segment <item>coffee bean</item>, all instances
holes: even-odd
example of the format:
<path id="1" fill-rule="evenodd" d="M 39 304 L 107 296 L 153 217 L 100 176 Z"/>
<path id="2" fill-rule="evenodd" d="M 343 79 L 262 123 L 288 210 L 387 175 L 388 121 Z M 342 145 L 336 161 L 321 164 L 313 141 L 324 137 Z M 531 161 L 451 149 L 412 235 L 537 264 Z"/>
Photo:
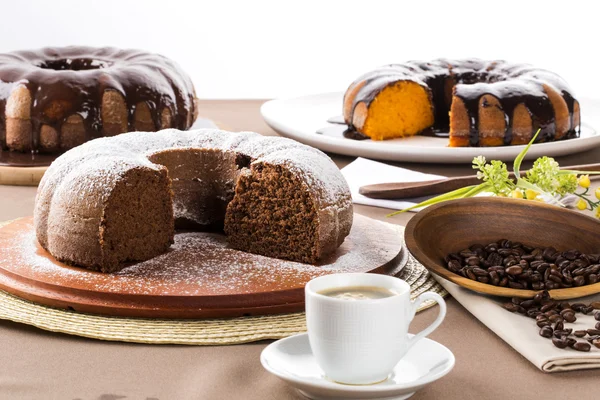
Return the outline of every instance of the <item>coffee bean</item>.
<path id="1" fill-rule="evenodd" d="M 596 339 L 594 340 L 593 340 L 591 344 L 592 344 L 596 347 L 600 349 L 600 339 Z"/>
<path id="2" fill-rule="evenodd" d="M 553 247 L 550 247 L 543 250 L 542 256 L 545 260 L 551 262 L 555 261 L 559 254 Z"/>
<path id="3" fill-rule="evenodd" d="M 497 272 L 495 271 L 491 271 L 490 273 L 489 271 L 490 282 L 492 285 L 497 286 L 499 285 L 500 279 L 500 278 Z"/>
<path id="4" fill-rule="evenodd" d="M 584 330 L 578 330 L 573 332 L 573 335 L 580 338 L 585 337 L 587 334 L 588 333 Z"/>
<path id="5" fill-rule="evenodd" d="M 593 302 L 590 304 L 594 309 L 599 310 L 600 310 L 600 302 Z"/>
<path id="6" fill-rule="evenodd" d="M 511 312 L 516 312 L 517 310 L 518 305 L 515 304 L 511 302 L 510 302 L 502 304 L 504 305 L 502 307 Z"/>
<path id="7" fill-rule="evenodd" d="M 542 306 L 540 310 L 543 312 L 546 312 L 551 310 L 555 308 L 556 307 L 556 303 L 550 303 Z"/>
<path id="8" fill-rule="evenodd" d="M 546 338 L 551 338 L 553 335 L 553 331 L 552 327 L 548 326 L 545 326 L 541 328 L 539 332 L 539 335 Z"/>
<path id="9" fill-rule="evenodd" d="M 596 329 L 600 330 L 600 322 L 597 322 L 595 325 L 595 329 Z"/>
<path id="10" fill-rule="evenodd" d="M 563 321 L 559 321 L 555 323 L 554 329 L 557 330 L 562 330 L 564 329 L 564 325 Z"/>
<path id="11" fill-rule="evenodd" d="M 477 278 L 472 269 L 467 269 L 466 272 L 468 278 L 472 280 L 477 280 Z"/>
<path id="12" fill-rule="evenodd" d="M 545 288 L 544 283 L 540 282 L 532 282 L 531 286 L 533 290 L 541 290 Z"/>
<path id="13" fill-rule="evenodd" d="M 559 348 L 563 349 L 567 347 L 568 344 L 566 339 L 564 338 L 559 338 L 553 337 L 552 339 L 552 343 L 558 348 Z"/>
<path id="14" fill-rule="evenodd" d="M 562 278 L 556 275 L 552 275 L 552 274 L 547 278 L 550 280 L 554 282 L 559 284 L 562 283 Z"/>
<path id="15" fill-rule="evenodd" d="M 587 329 L 586 331 L 589 336 L 599 336 L 600 334 L 600 330 L 596 329 Z"/>
<path id="16" fill-rule="evenodd" d="M 547 326 L 551 326 L 551 322 L 547 320 L 542 320 L 544 321 L 538 321 L 537 320 L 536 325 L 541 328 Z"/>
<path id="17" fill-rule="evenodd" d="M 530 300 L 526 300 L 521 302 L 520 305 L 525 308 L 528 309 L 536 305 L 534 300 L 532 299 Z"/>
<path id="18" fill-rule="evenodd" d="M 594 316 L 595 320 L 600 321 L 600 311 L 596 312 L 595 311 Z"/>
<path id="19" fill-rule="evenodd" d="M 569 311 L 564 313 L 561 312 L 561 315 L 566 322 L 572 323 L 576 321 L 577 319 L 574 312 L 573 311 Z"/>
<path id="20" fill-rule="evenodd" d="M 505 269 L 506 273 L 513 276 L 521 274 L 523 272 L 523 268 L 521 266 L 517 265 L 514 265 L 507 268 Z"/>
<path id="21" fill-rule="evenodd" d="M 584 314 L 585 315 L 586 315 L 590 314 L 593 310 L 593 308 L 591 307 L 586 307 L 588 306 L 581 308 L 580 312 Z"/>
<path id="22" fill-rule="evenodd" d="M 559 330 L 555 329 L 553 335 L 558 338 L 562 337 L 566 337 L 571 334 L 572 330 L 573 329 L 565 329 Z"/>
<path id="23" fill-rule="evenodd" d="M 466 258 L 465 259 L 469 257 L 476 256 L 476 253 L 472 252 L 470 249 L 466 249 L 461 251 L 460 250 L 459 254 L 462 258 Z"/>
<path id="24" fill-rule="evenodd" d="M 525 286 L 519 282 L 509 281 L 508 284 L 509 287 L 515 289 L 525 289 Z"/>
<path id="25" fill-rule="evenodd" d="M 553 315 L 549 317 L 550 322 L 555 323 L 559 322 L 563 322 L 563 317 L 562 317 L 559 315 Z"/>
<path id="26" fill-rule="evenodd" d="M 563 252 L 563 257 L 571 261 L 574 261 L 577 257 L 577 250 L 572 249 L 570 250 L 565 251 L 567 252 Z"/>
<path id="27" fill-rule="evenodd" d="M 481 262 L 478 256 L 471 256 L 466 259 L 467 264 L 472 266 L 476 266 L 480 265 L 480 261 Z"/>
<path id="28" fill-rule="evenodd" d="M 574 349 L 578 351 L 585 352 L 589 352 L 591 348 L 591 346 L 589 343 L 583 342 L 577 342 L 571 347 Z"/>

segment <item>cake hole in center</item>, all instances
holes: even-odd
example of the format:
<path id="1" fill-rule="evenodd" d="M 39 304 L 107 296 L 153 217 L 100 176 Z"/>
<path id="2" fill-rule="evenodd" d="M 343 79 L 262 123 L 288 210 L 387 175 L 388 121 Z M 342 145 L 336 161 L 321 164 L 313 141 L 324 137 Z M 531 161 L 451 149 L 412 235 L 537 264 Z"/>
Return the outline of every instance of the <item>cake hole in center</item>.
<path id="1" fill-rule="evenodd" d="M 106 61 L 94 59 L 86 58 L 64 58 L 66 59 L 48 60 L 43 61 L 37 65 L 40 68 L 45 69 L 58 70 L 56 71 L 70 70 L 74 71 L 89 70 L 105 68 L 109 67 L 112 63 Z"/>

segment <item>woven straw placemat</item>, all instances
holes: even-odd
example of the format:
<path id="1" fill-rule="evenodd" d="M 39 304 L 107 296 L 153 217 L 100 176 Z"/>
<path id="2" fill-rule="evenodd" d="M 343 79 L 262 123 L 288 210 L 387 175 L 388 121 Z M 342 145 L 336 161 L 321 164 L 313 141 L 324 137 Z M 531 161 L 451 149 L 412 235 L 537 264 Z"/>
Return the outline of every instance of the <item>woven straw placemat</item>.
<path id="1" fill-rule="evenodd" d="M 52 308 L 30 302 L 0 291 L 0 318 L 37 327 L 45 330 L 103 340 L 158 344 L 215 345 L 225 345 L 245 343 L 268 339 L 278 339 L 306 331 L 304 313 L 222 319 L 194 320 L 150 319 L 111 317 L 85 314 L 67 310 Z M 411 287 L 411 298 L 415 298 L 423 292 L 432 291 L 446 297 L 447 292 L 436 282 L 426 269 L 410 255 L 407 264 L 397 276 L 408 282 Z M 421 304 L 420 311 L 435 305 L 434 301 L 428 301 Z M 396 226 L 399 235 L 403 235 L 404 228 Z M 0 223 L 0 227 L 7 223 Z"/>

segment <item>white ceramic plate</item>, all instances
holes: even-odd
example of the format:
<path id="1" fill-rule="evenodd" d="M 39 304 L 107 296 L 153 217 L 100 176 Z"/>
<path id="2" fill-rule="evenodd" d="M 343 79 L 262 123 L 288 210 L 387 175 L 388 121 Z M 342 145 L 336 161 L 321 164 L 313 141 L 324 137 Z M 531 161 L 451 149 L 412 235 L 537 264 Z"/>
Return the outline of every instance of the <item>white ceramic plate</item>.
<path id="1" fill-rule="evenodd" d="M 470 163 L 474 157 L 482 155 L 491 160 L 512 161 L 525 146 L 477 147 L 451 148 L 447 147 L 448 139 L 429 136 L 416 136 L 408 138 L 379 141 L 346 139 L 340 134 L 346 126 L 329 124 L 327 119 L 341 114 L 343 93 L 335 92 L 287 99 L 273 100 L 262 105 L 261 114 L 269 126 L 282 135 L 325 151 L 352 156 L 357 156 L 383 160 L 434 163 Z M 582 124 L 581 137 L 562 141 L 534 144 L 528 152 L 527 159 L 533 159 L 543 156 L 560 156 L 588 150 L 600 145 L 600 135 L 590 125 Z M 337 132 L 330 134 L 317 134 L 317 130 L 328 127 Z"/>
<path id="2" fill-rule="evenodd" d="M 333 399 L 376 399 L 397 400 L 406 399 L 413 395 L 417 390 L 447 374 L 453 367 L 455 363 L 454 354 L 444 346 L 432 340 L 425 338 L 416 343 L 395 368 L 390 377 L 385 381 L 377 384 L 356 386 L 337 383 L 326 378 L 313 357 L 307 334 L 299 334 L 273 343 L 266 347 L 261 354 L 261 363 L 265 369 L 292 385 L 307 397 L 318 400 Z"/>

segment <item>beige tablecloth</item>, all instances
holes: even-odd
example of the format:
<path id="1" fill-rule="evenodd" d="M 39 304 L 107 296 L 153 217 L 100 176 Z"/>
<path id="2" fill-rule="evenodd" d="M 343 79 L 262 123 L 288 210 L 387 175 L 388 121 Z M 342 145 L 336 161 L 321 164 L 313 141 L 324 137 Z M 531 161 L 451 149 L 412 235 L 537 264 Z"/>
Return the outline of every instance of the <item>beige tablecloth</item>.
<path id="1" fill-rule="evenodd" d="M 266 343 L 219 347 L 162 346 L 105 342 L 51 333 L 28 326 L 0 320 L 0 399 L 75 399 L 90 400 L 145 399 L 214 399 L 275 400 L 304 399 L 300 395 L 277 378 L 268 374 L 260 365 L 259 356 Z M 449 299 L 447 319 L 430 337 L 446 346 L 456 355 L 456 366 L 449 375 L 418 392 L 413 399 L 528 399 L 532 398 L 557 399 L 573 398 L 592 399 L 597 392 L 598 370 L 578 371 L 559 374 L 544 374 L 493 333 L 454 300 Z M 274 134 L 262 121 L 258 111 L 261 101 L 204 101 L 200 103 L 201 114 L 228 125 L 234 130 L 252 130 L 267 134 Z M 24 187 L 0 187 L 0 221 L 32 214 L 35 189 Z M 424 165 L 397 164 L 424 172 L 445 175 L 467 174 L 472 172 L 468 166 Z M 600 148 L 594 151 L 559 159 L 562 165 L 600 162 Z M 417 315 L 410 329 L 414 332 L 421 330 L 435 318 L 438 310 L 432 308 Z M 382 220 L 390 210 L 358 205 L 355 212 Z M 333 156 L 339 167 L 351 162 L 353 157 Z M 387 221 L 404 225 L 412 215 L 406 214 Z"/>

